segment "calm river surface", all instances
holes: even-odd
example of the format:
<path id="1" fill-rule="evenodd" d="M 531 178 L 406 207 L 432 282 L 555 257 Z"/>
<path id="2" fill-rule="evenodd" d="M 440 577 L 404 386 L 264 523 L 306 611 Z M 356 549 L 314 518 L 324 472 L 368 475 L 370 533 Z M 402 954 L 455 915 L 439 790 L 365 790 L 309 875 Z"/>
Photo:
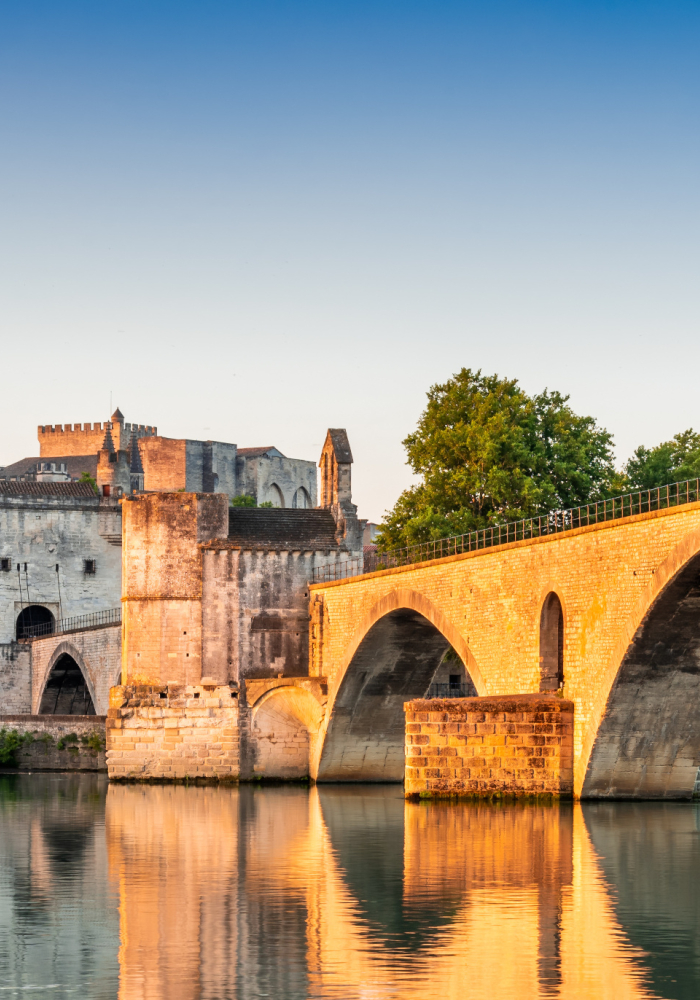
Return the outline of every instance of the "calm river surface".
<path id="1" fill-rule="evenodd" d="M 612 803 L 547 807 L 404 803 L 400 786 L 215 788 L 109 786 L 100 775 L 0 775 L 0 997 L 76 997 L 88 1000 L 225 1000 L 229 998 L 279 998 L 461 1000 L 552 997 L 609 1000 L 656 997 L 696 1000 L 700 993 L 700 807 L 690 804 Z"/>

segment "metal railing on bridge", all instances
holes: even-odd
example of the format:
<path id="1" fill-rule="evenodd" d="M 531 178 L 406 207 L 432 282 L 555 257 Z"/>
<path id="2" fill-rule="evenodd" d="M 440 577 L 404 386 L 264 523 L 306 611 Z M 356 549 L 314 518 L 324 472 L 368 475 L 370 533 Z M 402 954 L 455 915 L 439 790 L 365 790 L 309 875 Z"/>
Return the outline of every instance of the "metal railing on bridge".
<path id="1" fill-rule="evenodd" d="M 366 553 L 363 558 L 344 560 L 318 568 L 314 571 L 314 582 L 330 582 L 390 568 L 400 567 L 493 547 L 511 542 L 531 539 L 566 532 L 582 527 L 619 519 L 634 515 L 687 504 L 700 500 L 700 478 L 624 495 L 570 509 L 554 511 L 530 518 L 477 530 L 461 535 L 442 538 L 408 547 L 381 552 Z"/>
<path id="2" fill-rule="evenodd" d="M 27 639 L 36 639 L 51 635 L 77 631 L 90 628 L 121 623 L 121 607 L 118 608 L 100 611 L 30 626 L 25 626 L 18 638 Z"/>

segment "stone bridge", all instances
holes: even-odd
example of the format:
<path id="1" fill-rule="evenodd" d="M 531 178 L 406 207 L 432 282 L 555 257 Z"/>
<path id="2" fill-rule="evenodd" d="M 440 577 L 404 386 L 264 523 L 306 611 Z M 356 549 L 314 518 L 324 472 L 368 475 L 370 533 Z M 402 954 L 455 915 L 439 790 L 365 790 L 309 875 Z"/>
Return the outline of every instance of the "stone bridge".
<path id="1" fill-rule="evenodd" d="M 311 632 L 310 673 L 323 681 L 317 692 L 272 687 L 250 699 L 253 721 L 263 711 L 307 731 L 310 775 L 320 781 L 401 781 L 404 767 L 404 701 L 423 696 L 449 645 L 463 662 L 479 695 L 529 693 L 560 688 L 575 705 L 574 767 L 575 794 L 587 797 L 691 797 L 700 765 L 700 503 L 693 503 L 534 539 L 310 587 Z"/>

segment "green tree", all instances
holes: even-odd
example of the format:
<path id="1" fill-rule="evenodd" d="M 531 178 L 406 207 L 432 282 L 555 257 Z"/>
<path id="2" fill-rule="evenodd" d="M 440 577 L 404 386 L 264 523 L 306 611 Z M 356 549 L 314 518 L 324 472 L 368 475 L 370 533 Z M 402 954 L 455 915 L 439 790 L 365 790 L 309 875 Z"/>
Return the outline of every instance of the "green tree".
<path id="1" fill-rule="evenodd" d="M 572 506 L 610 495 L 616 485 L 611 436 L 590 417 L 580 417 L 568 405 L 568 397 L 548 390 L 530 398 L 514 380 L 482 375 L 480 370 L 463 369 L 444 384 L 434 385 L 428 392 L 428 402 L 415 432 L 404 440 L 409 464 L 421 481 L 404 492 L 385 519 L 379 541 L 380 549 L 413 544 Z"/>
<path id="2" fill-rule="evenodd" d="M 230 503 L 231 507 L 256 507 L 257 505 L 254 495 L 239 495 L 231 498 Z"/>
<path id="3" fill-rule="evenodd" d="M 700 478 L 700 434 L 689 429 L 674 436 L 671 441 L 663 442 L 651 449 L 642 446 L 638 447 L 626 464 L 625 469 L 628 490 L 643 490 L 687 480 Z"/>
<path id="4" fill-rule="evenodd" d="M 94 477 L 89 474 L 91 473 L 84 471 L 80 474 L 79 482 L 84 482 L 89 484 L 93 489 L 96 494 L 98 493 L 97 483 Z"/>

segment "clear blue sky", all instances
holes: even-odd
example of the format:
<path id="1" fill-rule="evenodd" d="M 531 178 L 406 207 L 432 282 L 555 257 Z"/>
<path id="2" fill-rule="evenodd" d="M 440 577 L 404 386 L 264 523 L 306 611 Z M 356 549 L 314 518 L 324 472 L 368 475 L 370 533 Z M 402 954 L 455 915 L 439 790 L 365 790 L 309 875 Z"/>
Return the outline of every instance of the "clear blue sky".
<path id="1" fill-rule="evenodd" d="M 361 515 L 377 520 L 410 480 L 400 440 L 415 427 L 428 386 L 466 365 L 518 378 L 529 392 L 546 386 L 570 393 L 575 410 L 593 414 L 614 434 L 620 461 L 639 443 L 653 444 L 691 425 L 699 429 L 700 1 L 494 0 L 372 2 L 111 0 L 5 0 L 0 7 L 0 279 L 1 311 L 0 465 L 36 452 L 35 424 L 105 419 L 111 395 L 129 419 L 158 424 L 161 434 L 276 445 L 294 457 L 317 458 L 327 425 L 347 427 L 355 457 L 354 484 Z"/>

